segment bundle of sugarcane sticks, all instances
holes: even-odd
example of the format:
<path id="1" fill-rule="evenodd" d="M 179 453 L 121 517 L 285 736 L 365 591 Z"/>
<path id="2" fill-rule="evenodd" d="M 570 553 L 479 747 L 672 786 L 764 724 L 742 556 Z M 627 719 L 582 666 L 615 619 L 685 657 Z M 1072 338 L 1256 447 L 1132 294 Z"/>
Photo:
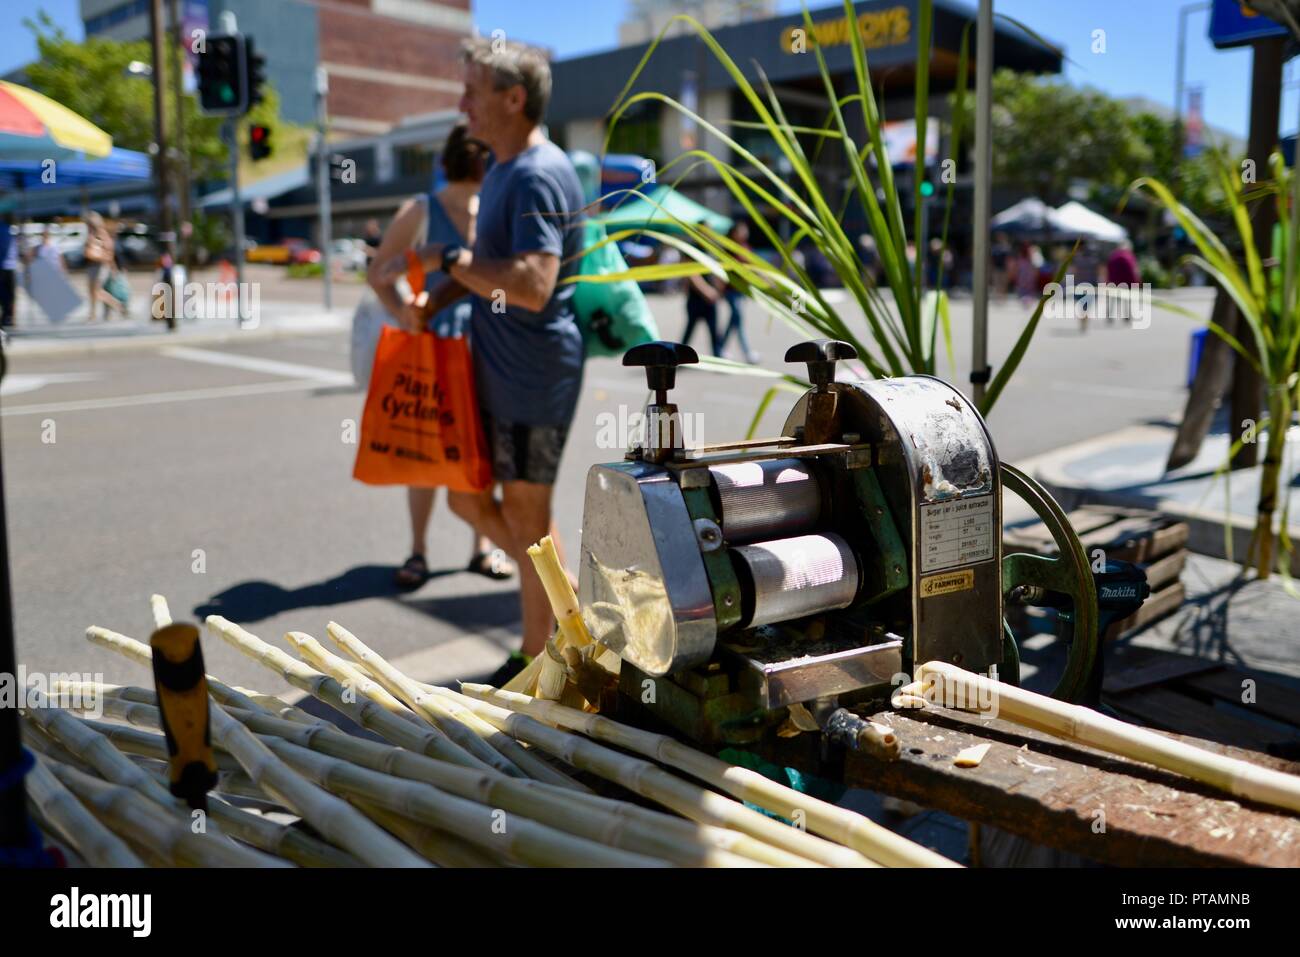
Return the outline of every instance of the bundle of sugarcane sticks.
<path id="1" fill-rule="evenodd" d="M 290 653 L 220 616 L 209 616 L 206 630 L 371 733 L 356 736 L 280 698 L 228 685 L 208 674 L 210 725 L 219 776 L 203 813 L 174 798 L 167 786 L 168 749 L 157 698 L 150 688 L 74 681 L 57 682 L 47 695 L 28 691 L 24 739 L 39 755 L 30 781 L 32 815 L 45 831 L 95 866 L 487 866 L 690 867 L 954 866 L 951 861 L 859 815 L 677 743 L 552 700 L 539 702 L 566 714 L 531 715 L 533 697 L 468 684 L 460 691 L 414 681 L 344 627 L 331 621 L 324 632 L 339 654 L 302 631 L 283 636 Z M 86 631 L 87 640 L 150 668 L 150 645 L 96 625 Z M 165 599 L 150 601 L 156 629 L 172 623 Z"/>

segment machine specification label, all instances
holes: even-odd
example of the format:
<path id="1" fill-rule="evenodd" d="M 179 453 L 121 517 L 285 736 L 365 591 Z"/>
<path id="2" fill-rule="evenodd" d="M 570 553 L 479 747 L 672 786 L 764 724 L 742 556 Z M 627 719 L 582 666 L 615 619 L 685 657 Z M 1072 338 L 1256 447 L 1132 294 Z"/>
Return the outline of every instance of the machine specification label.
<path id="1" fill-rule="evenodd" d="M 955 500 L 921 506 L 920 526 L 921 570 L 925 573 L 991 560 L 995 557 L 995 544 L 993 536 L 993 503 L 991 494 L 974 498 Z"/>

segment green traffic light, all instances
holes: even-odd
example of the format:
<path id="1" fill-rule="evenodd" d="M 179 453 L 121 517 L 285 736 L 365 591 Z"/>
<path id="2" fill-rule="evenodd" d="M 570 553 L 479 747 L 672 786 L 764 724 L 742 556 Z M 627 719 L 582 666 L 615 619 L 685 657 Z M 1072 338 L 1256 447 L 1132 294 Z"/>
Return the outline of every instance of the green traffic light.
<path id="1" fill-rule="evenodd" d="M 234 92 L 232 87 L 228 85 L 220 87 L 220 96 L 223 102 L 228 103 L 232 103 L 234 100 Z"/>
<path id="2" fill-rule="evenodd" d="M 934 195 L 935 189 L 933 183 L 923 180 L 920 191 L 922 196 L 928 198 Z"/>

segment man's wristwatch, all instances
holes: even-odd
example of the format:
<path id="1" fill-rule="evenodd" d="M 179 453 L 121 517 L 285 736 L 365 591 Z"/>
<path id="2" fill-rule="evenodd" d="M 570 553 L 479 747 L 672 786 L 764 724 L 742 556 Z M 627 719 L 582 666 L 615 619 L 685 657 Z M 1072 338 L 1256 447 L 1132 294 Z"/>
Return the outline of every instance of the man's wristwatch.
<path id="1" fill-rule="evenodd" d="M 440 267 L 442 272 L 449 273 L 452 267 L 458 262 L 465 248 L 460 245 L 449 245 L 443 248 Z"/>

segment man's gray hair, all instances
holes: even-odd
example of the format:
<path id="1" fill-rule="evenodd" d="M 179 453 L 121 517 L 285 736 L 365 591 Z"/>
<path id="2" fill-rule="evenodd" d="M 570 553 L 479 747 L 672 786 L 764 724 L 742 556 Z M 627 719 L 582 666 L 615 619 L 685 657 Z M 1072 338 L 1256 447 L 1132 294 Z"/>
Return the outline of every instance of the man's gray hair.
<path id="1" fill-rule="evenodd" d="M 492 37 L 475 37 L 462 42 L 462 61 L 467 64 L 480 64 L 492 70 L 495 90 L 504 90 L 516 85 L 522 85 L 526 95 L 524 114 L 532 123 L 541 124 L 551 94 L 552 80 L 548 57 L 544 51 L 524 44 Z"/>

